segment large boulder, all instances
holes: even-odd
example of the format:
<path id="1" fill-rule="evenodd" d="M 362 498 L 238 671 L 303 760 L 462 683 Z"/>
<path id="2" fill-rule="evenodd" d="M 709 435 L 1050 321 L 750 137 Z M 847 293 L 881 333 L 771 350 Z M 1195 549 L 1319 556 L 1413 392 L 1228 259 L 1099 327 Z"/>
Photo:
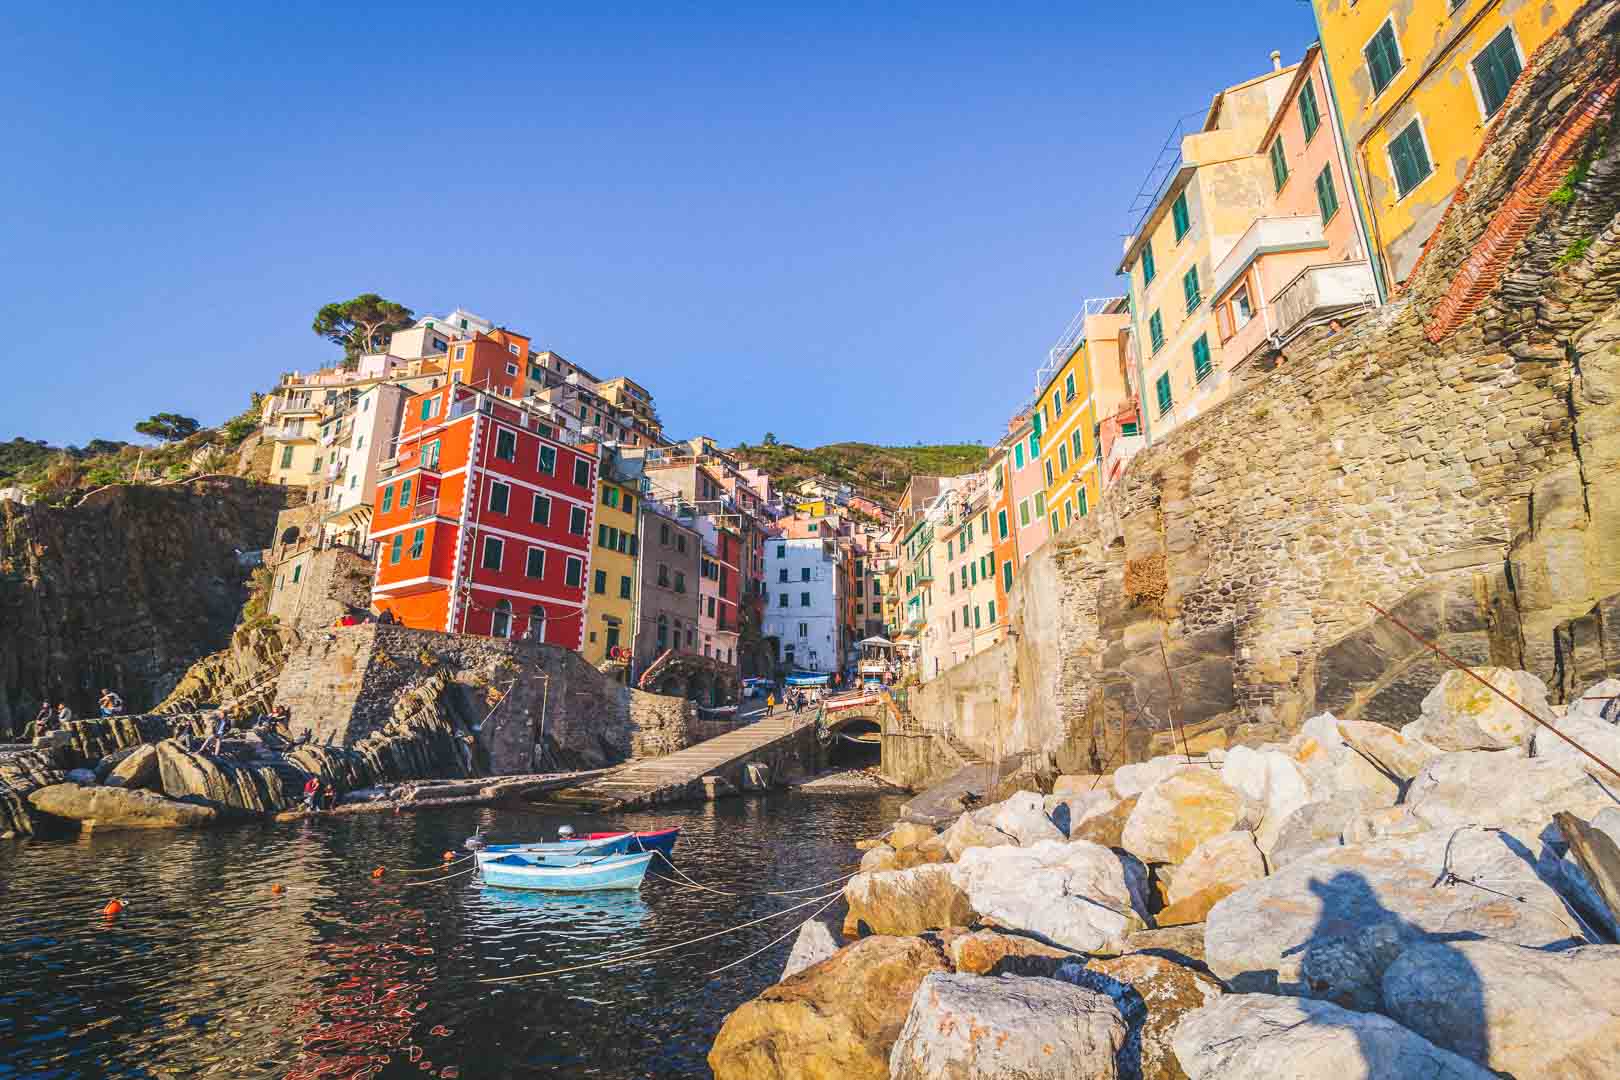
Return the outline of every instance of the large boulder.
<path id="1" fill-rule="evenodd" d="M 1594 945 L 1552 953 L 1488 940 L 1422 942 L 1403 951 L 1384 973 L 1381 986 L 1385 1012 L 1430 1041 L 1493 1070 L 1519 1077 L 1620 1077 L 1620 945 Z"/>
<path id="2" fill-rule="evenodd" d="M 1391 805 L 1399 798 L 1402 778 L 1351 746 L 1340 733 L 1338 722 L 1330 712 L 1308 719 L 1292 743 L 1292 755 L 1305 777 L 1312 800 L 1375 806 Z"/>
<path id="3" fill-rule="evenodd" d="M 1212 886 L 1225 885 L 1234 889 L 1266 876 L 1266 864 L 1252 833 L 1240 830 L 1217 835 L 1200 844 L 1174 872 L 1167 897 L 1172 904 Z"/>
<path id="4" fill-rule="evenodd" d="M 954 934 L 944 945 L 954 971 L 962 974 L 983 975 L 1013 974 L 1031 976 L 1051 976 L 1065 963 L 1079 959 L 1074 952 L 1048 945 L 1032 938 L 989 930 L 980 930 L 975 932 Z"/>
<path id="5" fill-rule="evenodd" d="M 1204 937 L 1209 968 L 1238 991 L 1301 994 L 1332 1000 L 1351 1008 L 1372 1010 L 1379 1005 L 1379 979 L 1401 950 L 1432 935 L 1483 936 L 1532 947 L 1555 947 L 1583 942 L 1561 896 L 1537 872 L 1539 841 L 1535 835 L 1475 829 L 1447 829 L 1313 854 L 1229 895 L 1210 910 Z M 1455 882 L 1449 875 L 1486 884 L 1487 889 Z"/>
<path id="6" fill-rule="evenodd" d="M 1057 980 L 1006 975 L 991 978 L 954 974 L 933 974 L 922 981 L 890 1058 L 890 1080 L 1115 1080 L 1115 1057 L 1126 1038 L 1126 1025 L 1109 997 Z"/>
<path id="7" fill-rule="evenodd" d="M 1355 802 L 1330 800 L 1309 803 L 1294 810 L 1280 825 L 1268 859 L 1273 869 L 1282 867 L 1318 850 L 1337 846 L 1342 842 L 1345 828 L 1358 812 Z"/>
<path id="8" fill-rule="evenodd" d="M 269 765 L 243 764 L 227 758 L 188 751 L 173 739 L 157 743 L 158 761 L 163 793 L 171 798 L 213 807 L 223 814 L 234 816 L 267 816 L 285 808 L 292 800 L 285 794 L 279 774 Z"/>
<path id="9" fill-rule="evenodd" d="M 914 937 L 869 937 L 766 989 L 760 996 L 743 1004 L 725 1019 L 707 1058 L 716 1080 L 881 1080 L 889 1075 L 889 1053 L 901 1030 L 918 987 L 927 975 L 946 970 L 943 958 L 932 944 Z"/>
<path id="10" fill-rule="evenodd" d="M 989 847 L 1017 844 L 1016 839 L 991 825 L 988 820 L 996 808 L 990 807 L 960 815 L 947 829 L 943 835 L 947 852 L 951 861 L 960 860 L 964 851 L 974 847 Z"/>
<path id="11" fill-rule="evenodd" d="M 953 865 L 931 864 L 915 868 L 856 874 L 846 885 L 844 893 L 849 909 L 842 929 L 846 938 L 876 934 L 898 935 L 918 934 L 931 929 L 971 925 L 976 916 L 968 896 L 953 878 Z"/>
<path id="12" fill-rule="evenodd" d="M 1566 719 L 1580 719 L 1606 722 L 1610 724 L 1620 723 L 1620 678 L 1608 678 L 1588 687 L 1581 695 L 1569 704 L 1565 714 Z"/>
<path id="13" fill-rule="evenodd" d="M 1399 731 L 1374 722 L 1340 720 L 1337 725 L 1340 736 L 1348 746 L 1400 781 L 1408 781 L 1415 777 L 1425 765 L 1446 751 L 1422 741 L 1410 729 Z"/>
<path id="14" fill-rule="evenodd" d="M 1056 796 L 1068 796 L 1100 793 L 1114 795 L 1112 782 L 1109 778 L 1093 774 L 1064 774 L 1055 778 L 1051 793 Z"/>
<path id="15" fill-rule="evenodd" d="M 1107 782 L 1111 782 L 1115 793 L 1120 798 L 1128 798 L 1140 794 L 1161 780 L 1180 771 L 1206 769 L 1208 767 L 1189 762 L 1186 756 L 1171 755 L 1156 757 L 1144 762 L 1120 766 Z"/>
<path id="16" fill-rule="evenodd" d="M 1180 927 L 1204 923 L 1215 905 L 1240 887 L 1231 883 L 1220 883 L 1203 888 L 1167 905 L 1155 914 L 1155 923 L 1161 927 Z"/>
<path id="17" fill-rule="evenodd" d="M 1325 1001 L 1258 994 L 1228 994 L 1183 1018 L 1173 1035 L 1174 1053 L 1190 1080 L 1231 1080 L 1268 1077 L 1333 1080 L 1492 1080 L 1489 1072 L 1381 1015 L 1351 1011 Z"/>
<path id="18" fill-rule="evenodd" d="M 1014 838 L 1019 845 L 1027 846 L 1046 840 L 1063 840 L 1065 835 L 1046 814 L 1043 796 L 1034 792 L 1023 791 L 1016 793 L 992 809 L 988 823 L 999 831 Z"/>
<path id="19" fill-rule="evenodd" d="M 157 746 L 148 744 L 135 748 L 114 767 L 105 781 L 110 786 L 132 789 L 159 789 L 161 785 Z"/>
<path id="20" fill-rule="evenodd" d="M 1208 1004 L 1223 993 L 1220 983 L 1208 974 L 1159 956 L 1135 954 L 1112 958 L 1093 959 L 1083 964 L 1065 964 L 1057 977 L 1110 996 L 1127 1024 L 1128 1035 L 1119 1055 L 1119 1073 L 1123 1080 L 1187 1080 L 1174 1053 L 1171 1038 L 1184 1015 Z"/>
<path id="21" fill-rule="evenodd" d="M 1588 753 L 1620 770 L 1620 727 L 1605 720 L 1582 715 L 1557 720 L 1556 728 L 1566 739 L 1545 728 L 1538 728 L 1533 737 L 1533 755 L 1539 759 L 1564 761 L 1579 767 L 1608 784 L 1620 784 L 1620 778 L 1597 763 Z"/>
<path id="22" fill-rule="evenodd" d="M 880 844 L 865 851 L 859 863 L 859 871 L 863 873 L 871 873 L 899 869 L 897 851 L 886 844 Z"/>
<path id="23" fill-rule="evenodd" d="M 1075 824 L 1082 820 L 1093 809 L 1112 805 L 1118 801 L 1109 790 L 1100 790 L 1047 795 L 1043 801 L 1043 807 L 1046 815 L 1065 837 L 1073 832 Z"/>
<path id="24" fill-rule="evenodd" d="M 1241 746 L 1230 749 L 1220 773 L 1220 781 L 1244 798 L 1251 808 L 1258 810 L 1257 841 L 1262 850 L 1269 851 L 1275 844 L 1282 822 L 1295 810 L 1312 800 L 1311 791 L 1301 768 L 1289 755 L 1277 750 L 1258 750 Z"/>
<path id="25" fill-rule="evenodd" d="M 925 825 L 902 821 L 896 824 L 891 830 L 887 838 L 889 845 L 897 851 L 922 844 L 936 835 L 934 829 Z"/>
<path id="26" fill-rule="evenodd" d="M 1134 889 L 1126 863 L 1110 849 L 1080 839 L 1071 842 L 1045 841 L 1026 848 L 999 847 L 970 849 L 951 869 L 956 884 L 965 893 L 973 911 L 999 925 L 1029 933 L 1053 945 L 1088 952 L 1119 952 L 1127 935 L 1145 925 L 1145 916 L 1138 912 L 1141 882 Z"/>
<path id="27" fill-rule="evenodd" d="M 1536 724 L 1521 711 L 1466 672 L 1450 669 L 1423 700 L 1419 718 L 1404 729 L 1402 733 L 1448 751 L 1507 749 L 1528 745 Z M 1554 720 L 1545 683 L 1530 673 L 1509 668 L 1483 667 L 1474 671 L 1483 680 L 1545 720 Z"/>
<path id="28" fill-rule="evenodd" d="M 1069 833 L 1070 839 L 1081 839 L 1113 848 L 1122 847 L 1124 828 L 1139 801 L 1139 795 L 1133 795 L 1126 798 L 1091 804 L 1078 817 L 1073 819 Z"/>
<path id="29" fill-rule="evenodd" d="M 781 978 L 786 979 L 830 957 L 838 951 L 841 946 L 840 938 L 841 922 L 830 913 L 814 916 L 802 924 L 796 936 L 783 970 Z"/>
<path id="30" fill-rule="evenodd" d="M 62 783 L 36 789 L 28 797 L 31 806 L 44 813 L 79 822 L 87 829 L 150 828 L 192 827 L 209 824 L 217 818 L 217 811 L 210 807 L 179 802 L 145 791 L 103 786 L 83 786 L 72 783 Z"/>
<path id="31" fill-rule="evenodd" d="M 1195 768 L 1174 773 L 1156 783 L 1141 794 L 1123 830 L 1121 846 L 1146 862 L 1177 864 L 1185 860 L 1201 842 L 1234 829 L 1243 812 L 1243 797 L 1223 783 L 1214 772 L 1206 768 Z"/>
<path id="32" fill-rule="evenodd" d="M 1557 811 L 1568 811 L 1586 820 L 1615 803 L 1609 788 L 1570 759 L 1524 758 L 1491 751 L 1449 753 L 1429 763 L 1409 787 L 1403 804 L 1410 815 L 1429 828 L 1450 828 L 1468 824 L 1496 826 L 1518 823 L 1546 823 Z"/>

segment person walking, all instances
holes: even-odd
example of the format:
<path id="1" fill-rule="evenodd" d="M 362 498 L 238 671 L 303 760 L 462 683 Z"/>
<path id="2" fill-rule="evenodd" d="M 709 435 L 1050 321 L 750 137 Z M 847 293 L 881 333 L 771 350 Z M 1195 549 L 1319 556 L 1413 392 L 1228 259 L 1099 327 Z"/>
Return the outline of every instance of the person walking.
<path id="1" fill-rule="evenodd" d="M 776 701 L 774 693 L 767 694 L 766 703 L 766 713 L 767 717 L 773 715 Z"/>

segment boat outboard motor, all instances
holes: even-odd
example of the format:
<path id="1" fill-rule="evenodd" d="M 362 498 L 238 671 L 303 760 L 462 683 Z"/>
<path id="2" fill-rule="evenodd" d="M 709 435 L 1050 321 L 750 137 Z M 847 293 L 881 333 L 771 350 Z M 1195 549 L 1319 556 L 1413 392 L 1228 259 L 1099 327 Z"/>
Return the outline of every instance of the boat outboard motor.
<path id="1" fill-rule="evenodd" d="M 475 834 L 464 842 L 464 848 L 472 851 L 482 850 L 488 845 L 482 836 L 482 825 L 475 830 Z"/>
<path id="2" fill-rule="evenodd" d="M 566 824 L 559 827 L 557 831 L 557 840 L 561 843 L 571 841 L 575 835 L 575 831 L 572 826 Z"/>

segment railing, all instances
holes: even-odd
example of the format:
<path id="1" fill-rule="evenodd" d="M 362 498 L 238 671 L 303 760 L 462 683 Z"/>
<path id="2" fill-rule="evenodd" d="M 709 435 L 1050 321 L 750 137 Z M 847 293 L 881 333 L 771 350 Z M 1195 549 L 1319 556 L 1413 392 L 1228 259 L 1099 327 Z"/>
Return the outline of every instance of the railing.
<path id="1" fill-rule="evenodd" d="M 1375 294 L 1372 271 L 1369 263 L 1364 261 L 1308 267 L 1277 293 L 1274 303 L 1278 333 L 1286 339 L 1311 318 L 1331 312 L 1371 305 Z"/>
<path id="2" fill-rule="evenodd" d="M 410 519 L 412 522 L 438 516 L 438 498 L 419 500 L 413 507 Z"/>
<path id="3" fill-rule="evenodd" d="M 264 437 L 279 441 L 306 441 L 313 442 L 317 440 L 317 434 L 314 430 L 310 430 L 300 427 L 281 426 L 268 428 L 264 431 Z"/>

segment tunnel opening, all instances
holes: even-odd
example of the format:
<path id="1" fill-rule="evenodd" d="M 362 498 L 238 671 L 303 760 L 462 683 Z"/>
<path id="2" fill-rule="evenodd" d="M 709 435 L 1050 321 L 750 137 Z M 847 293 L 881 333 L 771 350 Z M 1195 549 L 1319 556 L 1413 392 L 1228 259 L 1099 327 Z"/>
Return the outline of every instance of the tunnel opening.
<path id="1" fill-rule="evenodd" d="M 841 769 L 877 767 L 881 761 L 880 725 L 874 721 L 862 720 L 852 720 L 837 731 L 829 748 L 829 766 Z"/>

